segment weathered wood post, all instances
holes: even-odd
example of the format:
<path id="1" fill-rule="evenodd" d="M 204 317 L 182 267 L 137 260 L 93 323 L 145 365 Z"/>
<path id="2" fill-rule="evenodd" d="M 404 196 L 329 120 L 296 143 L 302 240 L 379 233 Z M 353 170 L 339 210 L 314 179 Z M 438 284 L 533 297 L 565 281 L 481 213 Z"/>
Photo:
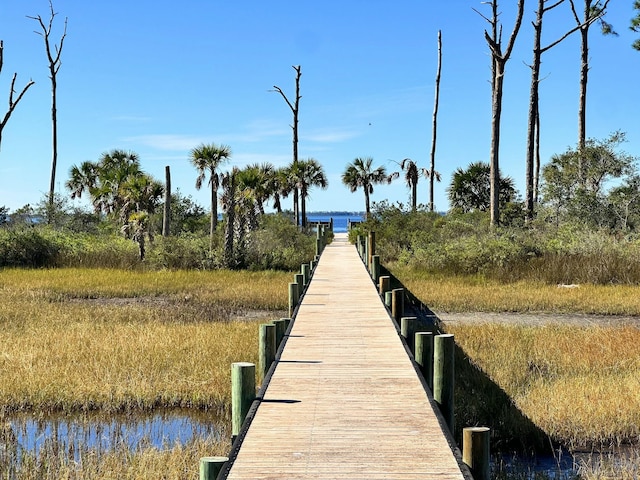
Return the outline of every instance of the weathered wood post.
<path id="1" fill-rule="evenodd" d="M 392 316 L 397 323 L 399 323 L 404 311 L 404 288 L 392 289 L 392 302 L 391 304 Z"/>
<path id="2" fill-rule="evenodd" d="M 299 300 L 298 285 L 297 281 L 294 283 L 289 283 L 289 317 L 292 317 L 295 309 Z"/>
<path id="3" fill-rule="evenodd" d="M 374 282 L 374 283 L 378 283 L 378 279 L 380 276 L 380 259 L 379 255 L 374 255 L 372 258 L 371 271 L 371 275 Z"/>
<path id="4" fill-rule="evenodd" d="M 373 260 L 372 260 L 374 255 L 376 255 L 376 232 L 374 231 L 370 231 L 368 237 L 368 243 L 369 247 L 368 252 L 368 265 L 371 265 Z"/>
<path id="5" fill-rule="evenodd" d="M 317 264 L 317 263 L 315 260 L 315 259 L 310 261 L 310 271 L 312 272 L 314 271 Z"/>
<path id="6" fill-rule="evenodd" d="M 490 480 L 490 429 L 487 427 L 468 427 L 463 429 L 463 462 L 469 467 L 474 480 Z"/>
<path id="7" fill-rule="evenodd" d="M 317 256 L 321 255 L 322 251 L 322 242 L 321 238 L 316 238 L 316 247 L 315 252 L 316 250 L 316 256 Z"/>
<path id="8" fill-rule="evenodd" d="M 272 323 L 275 327 L 275 345 L 276 353 L 279 348 L 285 333 L 287 326 L 286 319 L 282 318 L 281 319 L 273 320 Z M 275 352 L 274 357 L 275 359 Z"/>
<path id="9" fill-rule="evenodd" d="M 370 250 L 370 238 L 368 235 L 363 237 L 364 245 L 363 252 L 364 250 L 364 255 L 363 260 L 365 265 L 367 269 L 369 269 L 370 263 L 370 258 L 369 254 Z"/>
<path id="10" fill-rule="evenodd" d="M 301 272 L 303 276 L 303 282 L 304 286 L 308 286 L 310 279 L 310 275 L 311 269 L 309 264 L 302 264 L 301 268 Z"/>
<path id="11" fill-rule="evenodd" d="M 201 457 L 200 460 L 200 466 L 199 470 L 200 472 L 199 480 L 216 480 L 225 463 L 229 460 L 228 457 Z"/>
<path id="12" fill-rule="evenodd" d="M 380 276 L 379 279 L 379 294 L 384 297 L 385 293 L 390 290 L 390 276 Z"/>
<path id="13" fill-rule="evenodd" d="M 420 370 L 425 380 L 430 391 L 433 392 L 433 353 L 434 337 L 432 332 L 416 332 L 415 337 L 415 351 L 414 356 L 416 363 L 420 366 Z"/>
<path id="14" fill-rule="evenodd" d="M 392 297 L 393 295 L 391 290 L 385 292 L 385 296 L 384 298 L 385 304 L 390 310 L 392 307 Z"/>
<path id="15" fill-rule="evenodd" d="M 419 325 L 417 317 L 401 317 L 401 335 L 405 340 L 408 345 L 411 352 L 415 354 L 415 335 L 418 329 Z"/>
<path id="16" fill-rule="evenodd" d="M 454 352 L 455 348 L 454 335 L 450 334 L 442 334 L 434 336 L 434 361 L 433 384 L 433 395 L 448 426 L 451 432 L 454 432 Z"/>
<path id="17" fill-rule="evenodd" d="M 296 274 L 294 278 L 295 278 L 295 281 L 298 285 L 298 301 L 302 295 L 304 291 L 304 279 L 303 274 Z"/>
<path id="18" fill-rule="evenodd" d="M 330 231 L 333 232 L 334 228 L 334 222 L 333 217 L 330 217 L 330 221 L 329 226 Z"/>
<path id="19" fill-rule="evenodd" d="M 237 362 L 232 364 L 232 436 L 235 438 L 239 433 L 252 403 L 255 398 L 255 364 L 246 362 Z"/>
<path id="20" fill-rule="evenodd" d="M 261 324 L 259 332 L 259 369 L 260 379 L 264 380 L 269 369 L 275 358 L 277 349 L 276 336 L 277 327 L 272 323 L 270 324 Z"/>

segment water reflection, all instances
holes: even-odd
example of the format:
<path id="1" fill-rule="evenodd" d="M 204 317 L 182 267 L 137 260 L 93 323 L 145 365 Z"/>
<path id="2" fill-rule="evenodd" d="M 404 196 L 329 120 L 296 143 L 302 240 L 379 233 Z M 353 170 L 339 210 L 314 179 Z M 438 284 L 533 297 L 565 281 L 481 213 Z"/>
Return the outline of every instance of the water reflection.
<path id="1" fill-rule="evenodd" d="M 227 421 L 214 415 L 182 410 L 172 410 L 143 415 L 119 415 L 111 416 L 97 415 L 49 416 L 35 417 L 31 415 L 19 415 L 1 419 L 0 443 L 5 448 L 0 448 L 0 456 L 11 451 L 14 457 L 29 454 L 37 456 L 45 449 L 66 450 L 72 458 L 82 451 L 92 450 L 98 454 L 122 447 L 132 450 L 153 447 L 161 449 L 187 444 L 197 439 L 206 439 L 214 441 L 226 440 Z"/>

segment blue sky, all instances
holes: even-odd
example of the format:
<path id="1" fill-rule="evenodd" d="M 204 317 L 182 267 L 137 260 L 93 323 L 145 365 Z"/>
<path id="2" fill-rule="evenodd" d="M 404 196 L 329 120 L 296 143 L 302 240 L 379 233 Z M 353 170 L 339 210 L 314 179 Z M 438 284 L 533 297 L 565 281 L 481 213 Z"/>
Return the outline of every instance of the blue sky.
<path id="1" fill-rule="evenodd" d="M 291 111 L 272 87 L 278 84 L 292 100 L 294 96 L 294 65 L 302 66 L 300 113 L 300 158 L 313 157 L 322 163 L 330 181 L 328 190 L 312 190 L 308 210 L 363 210 L 363 192 L 352 193 L 339 181 L 342 170 L 356 157 L 369 156 L 392 172 L 400 169 L 396 163 L 407 157 L 428 168 L 437 55 L 437 30 L 442 29 L 443 61 L 436 166 L 444 180 L 436 186 L 436 209 L 447 210 L 446 188 L 455 169 L 489 157 L 490 140 L 490 59 L 482 31 L 489 26 L 472 8 L 489 14 L 488 7 L 475 0 L 428 1 L 422 0 L 327 0 L 322 2 L 235 0 L 185 0 L 181 2 L 150 0 L 54 0 L 56 19 L 53 38 L 59 38 L 65 16 L 69 21 L 58 80 L 59 153 L 56 191 L 63 194 L 70 167 L 115 148 L 138 152 L 144 170 L 162 181 L 166 164 L 171 167 L 173 187 L 207 207 L 207 191 L 195 191 L 196 172 L 187 160 L 190 149 L 203 142 L 227 143 L 234 152 L 229 166 L 268 161 L 279 167 L 291 163 Z M 17 71 L 19 89 L 31 78 L 36 82 L 17 108 L 4 131 L 0 153 L 0 204 L 13 210 L 28 203 L 36 204 L 48 190 L 51 158 L 50 84 L 42 38 L 34 33 L 37 24 L 25 16 L 40 14 L 47 21 L 50 7 L 47 0 L 1 0 L 0 5 L 0 35 L 5 47 L 4 69 L 0 77 L 0 116 L 5 113 L 11 76 Z M 640 55 L 629 46 L 637 36 L 627 28 L 633 13 L 631 0 L 612 0 L 607 19 L 619 33 L 619 37 L 603 37 L 594 29 L 592 36 L 587 128 L 588 137 L 602 138 L 619 129 L 627 132 L 626 152 L 640 157 L 639 81 Z M 575 35 L 543 56 L 541 90 L 541 149 L 543 162 L 576 144 L 579 60 L 579 39 Z M 513 177 L 520 191 L 524 190 L 526 133 L 534 4 L 529 0 L 521 32 L 506 73 L 501 154 L 501 172 Z M 549 43 L 573 21 L 566 3 L 547 15 L 543 43 Z M 407 201 L 409 191 L 401 180 L 374 189 L 373 200 Z M 501 1 L 506 38 L 512 29 L 515 1 Z M 418 186 L 419 202 L 428 202 L 428 181 L 422 180 Z"/>

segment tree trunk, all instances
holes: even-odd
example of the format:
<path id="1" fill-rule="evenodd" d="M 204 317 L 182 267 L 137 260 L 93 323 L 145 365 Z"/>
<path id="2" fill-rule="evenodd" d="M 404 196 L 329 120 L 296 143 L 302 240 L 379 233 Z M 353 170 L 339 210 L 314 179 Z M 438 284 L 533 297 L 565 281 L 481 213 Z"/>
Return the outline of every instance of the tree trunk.
<path id="1" fill-rule="evenodd" d="M 412 211 L 416 211 L 417 207 L 417 185 L 418 177 L 416 177 L 412 182 L 411 189 L 412 187 L 412 197 L 411 195 L 412 201 Z"/>
<path id="2" fill-rule="evenodd" d="M 531 78 L 527 136 L 526 169 L 526 183 L 525 208 L 526 220 L 533 220 L 534 204 L 533 186 L 534 180 L 535 131 L 536 129 L 536 118 L 538 114 L 539 97 L 539 77 L 541 58 L 541 43 L 542 19 L 544 12 L 544 0 L 538 0 L 538 9 L 536 13 L 536 20 L 533 24 L 534 30 L 534 37 L 533 60 L 530 67 L 532 72 Z"/>
<path id="3" fill-rule="evenodd" d="M 432 129 L 432 141 L 430 159 L 431 159 L 430 168 L 430 176 L 429 180 L 430 182 L 429 191 L 429 211 L 432 212 L 435 210 L 434 199 L 435 165 L 436 142 L 437 132 L 437 118 L 439 106 L 439 97 L 441 73 L 442 55 L 442 43 L 441 32 L 439 29 L 438 34 L 438 64 L 435 83 L 435 95 L 433 116 Z"/>
<path id="4" fill-rule="evenodd" d="M 51 116 L 52 114 L 52 164 L 50 180 L 49 197 L 49 206 L 52 207 L 54 202 L 55 182 L 57 163 L 57 86 L 55 65 L 51 64 L 52 103 Z"/>
<path id="5" fill-rule="evenodd" d="M 302 190 L 300 192 L 301 215 L 301 225 L 304 230 L 307 227 L 306 214 L 306 191 Z"/>
<path id="6" fill-rule="evenodd" d="M 536 116 L 536 120 L 535 155 L 535 163 L 534 170 L 535 168 L 534 179 L 534 204 L 538 204 L 539 188 L 539 182 L 541 165 L 540 148 L 540 114 L 539 109 Z"/>
<path id="7" fill-rule="evenodd" d="M 364 186 L 365 198 L 365 219 L 366 221 L 369 217 L 370 211 L 370 197 L 368 184 Z"/>
<path id="8" fill-rule="evenodd" d="M 170 229 L 171 195 L 171 181 L 170 166 L 165 166 L 165 194 L 163 216 L 163 226 L 162 233 L 163 237 L 170 237 Z"/>
<path id="9" fill-rule="evenodd" d="M 235 172 L 230 174 L 228 190 L 228 200 L 225 223 L 225 236 L 223 260 L 226 268 L 230 268 L 233 266 L 234 256 L 234 238 L 235 216 Z"/>
<path id="10" fill-rule="evenodd" d="M 492 113 L 492 133 L 490 153 L 490 219 L 491 225 L 498 225 L 500 217 L 499 203 L 500 193 L 499 155 L 501 124 L 501 119 L 504 71 L 505 65 L 501 59 L 496 59 L 494 63 L 495 73 Z"/>
<path id="11" fill-rule="evenodd" d="M 210 230 L 210 252 L 214 251 L 213 250 L 213 246 L 215 233 L 217 226 L 217 187 L 217 181 L 215 183 L 212 175 L 211 182 L 211 207 Z"/>

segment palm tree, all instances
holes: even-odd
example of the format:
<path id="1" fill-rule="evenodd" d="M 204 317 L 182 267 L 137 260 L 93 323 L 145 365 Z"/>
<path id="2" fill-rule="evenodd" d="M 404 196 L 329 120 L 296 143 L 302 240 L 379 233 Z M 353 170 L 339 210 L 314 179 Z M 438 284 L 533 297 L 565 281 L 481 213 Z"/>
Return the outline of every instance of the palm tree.
<path id="1" fill-rule="evenodd" d="M 103 213 L 109 215 L 119 213 L 123 203 L 122 186 L 132 179 L 146 175 L 141 169 L 139 158 L 136 153 L 115 149 L 102 155 L 97 162 L 85 161 L 79 166 L 72 166 L 69 179 L 65 184 L 66 188 L 71 191 L 71 198 L 80 198 L 84 192 L 88 192 L 96 213 Z"/>
<path id="2" fill-rule="evenodd" d="M 249 190 L 250 191 L 260 215 L 264 215 L 264 203 L 271 195 L 274 183 L 275 169 L 273 165 L 269 163 L 258 164 L 256 163 L 247 166 L 239 172 L 238 184 L 240 188 Z"/>
<path id="3" fill-rule="evenodd" d="M 415 162 L 409 158 L 405 158 L 399 165 L 404 174 L 404 178 L 408 187 L 411 189 L 411 194 L 410 198 L 413 212 L 417 209 L 417 185 L 420 176 L 424 176 L 426 178 L 430 178 L 431 174 L 430 170 L 425 168 L 419 168 Z M 390 175 L 390 180 L 400 177 L 400 172 L 395 172 Z M 434 172 L 434 179 L 439 182 L 441 179 L 439 172 Z"/>
<path id="4" fill-rule="evenodd" d="M 196 180 L 195 186 L 198 191 L 201 187 L 209 174 L 209 185 L 211 189 L 211 210 L 210 233 L 210 249 L 213 249 L 213 239 L 217 225 L 217 194 L 220 184 L 220 177 L 217 169 L 230 158 L 231 154 L 230 147 L 225 145 L 202 144 L 195 148 L 190 153 L 190 160 L 193 166 L 197 169 L 199 174 Z"/>
<path id="5" fill-rule="evenodd" d="M 236 178 L 239 169 L 235 168 L 231 172 L 227 172 L 221 175 L 220 179 L 223 190 L 220 200 L 223 211 L 226 215 L 224 228 L 225 232 L 223 255 L 223 263 L 226 268 L 230 268 L 234 266 L 235 262 L 234 243 L 234 229 L 236 221 L 235 218 L 237 185 Z"/>
<path id="6" fill-rule="evenodd" d="M 370 194 L 373 193 L 373 185 L 391 182 L 386 173 L 386 167 L 382 166 L 372 169 L 373 158 L 369 157 L 364 158 L 358 157 L 353 162 L 348 164 L 346 169 L 342 175 L 342 182 L 349 188 L 351 192 L 355 192 L 359 187 L 363 188 L 365 195 L 365 218 L 369 217 L 370 209 Z"/>
<path id="7" fill-rule="evenodd" d="M 487 211 L 490 207 L 491 203 L 490 176 L 490 167 L 488 163 L 482 162 L 474 162 L 469 165 L 466 170 L 459 167 L 453 174 L 451 183 L 447 190 L 449 201 L 452 209 L 456 209 L 463 212 L 482 211 Z M 500 192 L 499 203 L 502 207 L 509 202 L 514 201 L 517 195 L 512 177 L 503 177 L 499 174 L 499 190 Z"/>
<path id="8" fill-rule="evenodd" d="M 319 162 L 312 158 L 299 160 L 297 164 L 290 165 L 290 176 L 300 193 L 301 205 L 301 219 L 302 227 L 305 228 L 307 224 L 306 213 L 306 200 L 309 195 L 309 189 L 316 186 L 326 190 L 328 185 L 328 181 L 323 168 Z"/>
<path id="9" fill-rule="evenodd" d="M 294 183 L 290 177 L 290 171 L 289 167 L 282 167 L 275 170 L 273 174 L 271 186 L 271 196 L 273 199 L 273 208 L 275 208 L 278 213 L 282 213 L 282 208 L 281 199 L 288 197 L 295 187 Z"/>

